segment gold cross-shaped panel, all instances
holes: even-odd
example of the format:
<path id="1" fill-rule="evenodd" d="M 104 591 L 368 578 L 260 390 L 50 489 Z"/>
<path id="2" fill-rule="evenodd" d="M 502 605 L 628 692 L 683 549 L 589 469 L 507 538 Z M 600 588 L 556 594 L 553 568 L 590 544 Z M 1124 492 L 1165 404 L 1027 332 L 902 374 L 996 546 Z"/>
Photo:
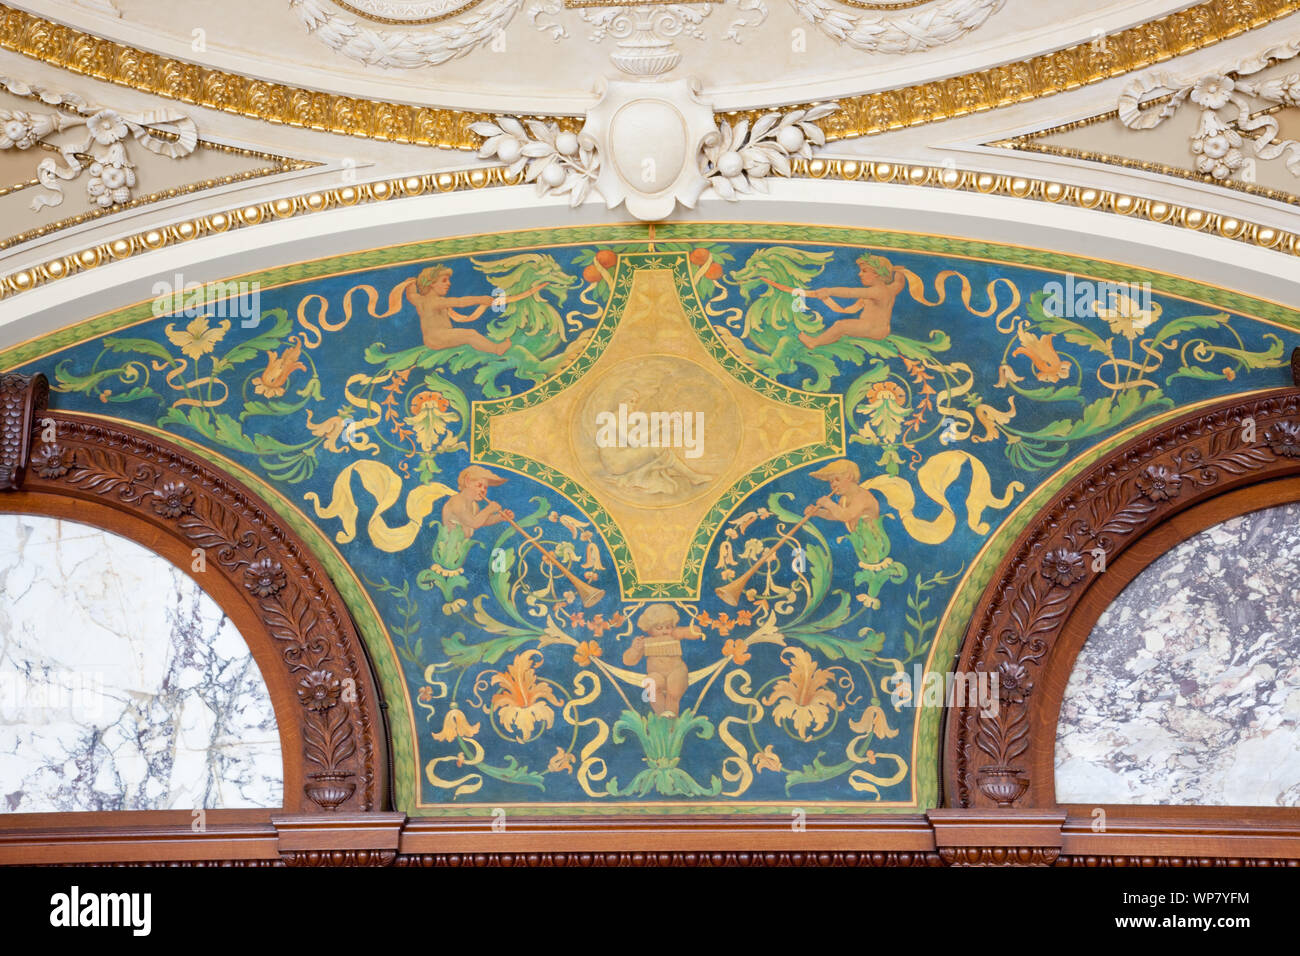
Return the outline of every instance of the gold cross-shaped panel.
<path id="1" fill-rule="evenodd" d="M 697 297 L 685 253 L 621 255 L 611 299 L 586 351 L 565 371 L 527 393 L 500 401 L 474 403 L 475 460 L 521 472 L 554 487 L 590 516 L 610 548 L 624 599 L 698 596 L 701 565 L 711 542 L 727 515 L 754 489 L 789 470 L 844 453 L 841 397 L 799 391 L 774 382 L 738 361 L 714 332 Z M 627 425 L 638 413 L 680 416 L 684 428 L 665 429 L 657 445 L 650 446 Z"/>

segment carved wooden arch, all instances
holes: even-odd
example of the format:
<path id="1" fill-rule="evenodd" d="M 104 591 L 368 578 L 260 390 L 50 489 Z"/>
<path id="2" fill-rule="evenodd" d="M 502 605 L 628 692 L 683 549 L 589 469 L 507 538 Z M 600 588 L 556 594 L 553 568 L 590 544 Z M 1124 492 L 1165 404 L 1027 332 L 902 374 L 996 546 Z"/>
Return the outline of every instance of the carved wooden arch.
<path id="1" fill-rule="evenodd" d="M 1169 546 L 1226 518 L 1280 502 L 1300 499 L 1300 387 L 1235 398 L 1180 418 L 1117 449 L 1070 483 L 1040 512 L 1020 536 L 979 601 L 967 629 L 957 666 L 958 672 L 998 674 L 998 708 L 953 707 L 945 729 L 944 772 L 946 806 L 956 808 L 1056 808 L 1053 759 L 1057 722 L 1065 685 L 1092 624 L 1123 585 Z"/>
<path id="2" fill-rule="evenodd" d="M 46 409 L 48 386 L 45 377 L 10 374 L 0 377 L 0 512 L 45 514 L 102 527 L 140 543 L 190 574 L 229 616 L 247 642 L 270 693 L 279 726 L 284 762 L 284 812 L 302 814 L 386 810 L 387 752 L 379 692 L 362 642 L 343 600 L 318 561 L 262 500 L 236 481 L 176 446 L 116 423 Z M 194 570 L 194 549 L 203 549 L 203 571 Z M 52 423 L 54 441 L 43 441 Z"/>

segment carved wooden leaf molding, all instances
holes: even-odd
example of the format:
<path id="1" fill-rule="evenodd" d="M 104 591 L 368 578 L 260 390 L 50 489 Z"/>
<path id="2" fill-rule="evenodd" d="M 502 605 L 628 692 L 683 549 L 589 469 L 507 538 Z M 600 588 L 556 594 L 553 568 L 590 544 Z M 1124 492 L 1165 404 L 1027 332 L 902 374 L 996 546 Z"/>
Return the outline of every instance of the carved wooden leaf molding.
<path id="1" fill-rule="evenodd" d="M 297 696 L 296 726 L 280 729 L 283 742 L 302 741 L 302 779 L 285 779 L 285 808 L 299 813 L 383 810 L 386 754 L 378 693 L 362 643 L 342 599 L 318 562 L 262 501 L 241 485 L 175 446 L 114 422 L 84 419 L 44 408 L 49 387 L 44 376 L 7 375 L 0 377 L 0 489 L 93 500 L 129 514 L 185 543 L 186 549 L 204 549 L 207 573 L 222 574 L 250 604 L 284 667 L 277 673 L 262 673 L 269 687 L 286 689 L 285 698 Z M 41 439 L 51 421 L 57 438 L 50 443 Z"/>
<path id="2" fill-rule="evenodd" d="M 998 705 L 995 714 L 964 706 L 950 713 L 945 760 L 945 791 L 951 807 L 1019 807 L 1030 785 L 1027 756 L 1038 734 L 1055 734 L 1056 727 L 1035 719 L 1035 688 L 1050 667 L 1072 668 L 1073 660 L 1053 660 L 1051 654 L 1068 619 L 1100 572 L 1093 569 L 1098 548 L 1107 564 L 1169 516 L 1236 487 L 1300 473 L 1300 391 L 1288 389 L 1221 404 L 1177 420 L 1148 435 L 1125 444 L 1074 481 L 1027 527 L 975 609 L 957 666 L 960 673 L 984 672 L 998 675 Z"/>

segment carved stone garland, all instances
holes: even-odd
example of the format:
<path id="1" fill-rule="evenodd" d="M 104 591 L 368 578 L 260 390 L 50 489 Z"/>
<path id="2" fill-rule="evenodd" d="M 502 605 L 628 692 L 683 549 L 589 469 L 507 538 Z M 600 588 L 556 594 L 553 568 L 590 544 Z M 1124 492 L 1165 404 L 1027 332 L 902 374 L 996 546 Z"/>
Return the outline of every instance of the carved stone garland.
<path id="1" fill-rule="evenodd" d="M 339 810 L 370 811 L 383 809 L 385 753 L 378 697 L 363 646 L 340 596 L 316 561 L 261 501 L 226 477 L 171 445 L 113 423 L 86 420 L 57 412 L 42 415 L 49 386 L 44 376 L 0 376 L 0 490 L 18 490 L 95 500 L 125 512 L 206 553 L 207 573 L 221 574 L 247 597 L 284 665 L 281 674 L 263 673 L 268 684 L 291 687 L 300 704 L 296 730 L 302 745 L 304 780 L 285 780 L 285 809 L 308 813 Z M 43 433 L 52 423 L 55 441 L 43 442 Z M 300 783 L 303 795 L 295 800 L 290 787 Z"/>
<path id="2" fill-rule="evenodd" d="M 951 807 L 1016 807 L 1031 786 L 1025 758 L 1036 733 L 1055 733 L 1055 728 L 1034 720 L 1035 690 L 1063 626 L 1099 572 L 1098 555 L 1110 563 L 1149 528 L 1199 502 L 1237 486 L 1300 473 L 1300 392 L 1289 390 L 1223 405 L 1178 420 L 1121 448 L 1075 481 L 1027 529 L 980 602 L 964 640 L 958 671 L 997 673 L 999 705 L 994 715 L 970 707 L 954 711 L 947 732 L 945 788 Z M 1300 367 L 1300 352 L 1292 360 Z"/>
<path id="3" fill-rule="evenodd" d="M 196 151 L 199 135 L 194 120 L 170 107 L 142 112 L 121 111 L 92 104 L 77 94 L 33 85 L 0 75 L 0 90 L 55 110 L 11 110 L 0 107 L 0 150 L 26 151 L 38 147 L 52 151 L 64 161 L 63 167 L 48 155 L 37 164 L 37 182 L 49 192 L 37 196 L 30 205 L 34 211 L 60 205 L 64 198 L 60 182 L 73 180 L 88 170 L 87 193 L 90 202 L 105 210 L 128 203 L 137 181 L 136 168 L 125 151 L 129 136 L 147 151 L 172 159 L 181 159 Z"/>
<path id="4" fill-rule="evenodd" d="M 1163 72 L 1141 75 L 1126 85 L 1118 100 L 1118 118 L 1128 129 L 1150 130 L 1169 120 L 1189 98 L 1201 112 L 1200 120 L 1188 143 L 1198 172 L 1220 182 L 1239 176 L 1247 182 L 1254 182 L 1254 160 L 1246 157 L 1243 150 L 1249 148 L 1261 161 L 1284 158 L 1291 174 L 1300 177 L 1300 141 L 1283 137 L 1277 111 L 1300 106 L 1300 72 L 1292 72 L 1264 82 L 1246 79 L 1278 63 L 1285 63 L 1300 57 L 1300 39 L 1287 42 L 1238 61 L 1229 70 L 1182 77 Z"/>

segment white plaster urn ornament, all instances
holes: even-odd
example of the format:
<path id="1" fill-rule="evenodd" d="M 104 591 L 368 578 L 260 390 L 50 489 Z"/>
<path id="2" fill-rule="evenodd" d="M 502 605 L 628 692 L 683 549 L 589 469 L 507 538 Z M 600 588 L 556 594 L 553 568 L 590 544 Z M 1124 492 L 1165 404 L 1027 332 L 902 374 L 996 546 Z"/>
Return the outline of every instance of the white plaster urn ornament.
<path id="1" fill-rule="evenodd" d="M 309 33 L 338 53 L 373 67 L 408 69 L 440 65 L 492 44 L 521 12 L 536 29 L 549 34 L 555 42 L 573 39 L 569 26 L 586 23 L 584 40 L 597 45 L 611 38 L 619 42 L 610 59 L 618 69 L 633 76 L 658 76 L 672 70 L 682 57 L 673 40 L 683 35 L 699 40 L 741 41 L 741 31 L 757 29 L 766 22 L 769 11 L 765 0 L 719 0 L 679 3 L 594 3 L 574 9 L 559 0 L 355 0 L 342 9 L 328 0 L 288 0 L 288 5 Z M 1005 0 L 934 0 L 899 3 L 896 10 L 885 4 L 863 4 L 833 0 L 788 0 L 795 13 L 836 43 L 868 53 L 899 55 L 927 51 L 950 43 L 977 29 L 1004 6 Z M 725 30 L 705 32 L 704 21 L 716 10 L 727 10 Z"/>

